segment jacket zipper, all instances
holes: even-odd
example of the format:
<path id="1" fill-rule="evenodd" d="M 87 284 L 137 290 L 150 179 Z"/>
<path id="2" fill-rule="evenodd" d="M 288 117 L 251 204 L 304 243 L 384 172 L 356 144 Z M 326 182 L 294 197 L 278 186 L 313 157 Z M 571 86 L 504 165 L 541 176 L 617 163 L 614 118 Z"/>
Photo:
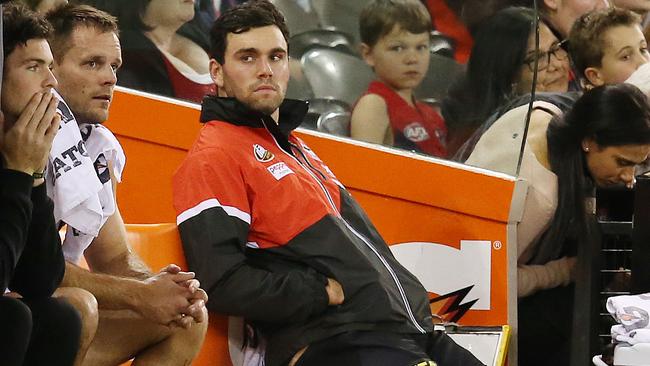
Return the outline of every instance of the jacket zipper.
<path id="1" fill-rule="evenodd" d="M 422 328 L 416 320 L 405 292 L 395 272 L 385 259 L 364 236 L 355 230 L 343 217 L 337 208 L 331 196 L 320 180 L 298 159 L 293 155 L 288 153 L 282 148 L 273 135 L 268 129 L 264 121 L 262 120 L 263 125 L 272 138 L 279 149 L 298 163 L 316 182 L 320 187 L 326 197 L 328 202 L 333 210 L 349 230 L 363 242 L 378 258 L 389 272 L 394 281 L 401 296 L 410 319 L 420 333 L 425 334 L 426 330 Z M 303 157 L 307 160 L 303 153 Z"/>
<path id="2" fill-rule="evenodd" d="M 309 168 L 314 172 L 319 174 L 323 181 L 327 181 L 327 177 L 320 170 L 313 166 L 304 153 L 297 145 L 291 142 L 289 142 L 292 148 L 293 147 L 294 148 L 299 152 L 303 159 L 309 167 Z"/>

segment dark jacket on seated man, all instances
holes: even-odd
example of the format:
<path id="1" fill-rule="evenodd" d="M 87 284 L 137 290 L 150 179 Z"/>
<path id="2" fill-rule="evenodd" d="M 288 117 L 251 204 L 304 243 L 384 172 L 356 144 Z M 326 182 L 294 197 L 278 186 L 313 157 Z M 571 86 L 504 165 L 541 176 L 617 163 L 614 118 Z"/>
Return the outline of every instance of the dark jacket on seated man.
<path id="1" fill-rule="evenodd" d="M 25 298 L 50 297 L 63 278 L 65 267 L 58 230 L 55 225 L 53 214 L 53 204 L 46 194 L 46 185 L 42 184 L 32 189 L 33 178 L 25 173 L 3 168 L 0 162 L 0 272 L 2 284 L 2 289 L 8 288 L 19 293 Z"/>
<path id="2" fill-rule="evenodd" d="M 5 331 L 0 334 L 0 351 L 2 355 L 2 365 L 13 366 L 45 365 L 60 366 L 72 364 L 78 349 L 80 336 L 81 322 L 79 315 L 71 305 L 60 299 L 51 297 L 63 279 L 65 267 L 59 235 L 53 216 L 53 204 L 47 196 L 45 183 L 33 188 L 34 178 L 23 172 L 3 168 L 0 161 L 0 286 L 3 293 L 7 288 L 23 297 L 18 299 L 5 295 L 0 295 L 0 323 Z"/>

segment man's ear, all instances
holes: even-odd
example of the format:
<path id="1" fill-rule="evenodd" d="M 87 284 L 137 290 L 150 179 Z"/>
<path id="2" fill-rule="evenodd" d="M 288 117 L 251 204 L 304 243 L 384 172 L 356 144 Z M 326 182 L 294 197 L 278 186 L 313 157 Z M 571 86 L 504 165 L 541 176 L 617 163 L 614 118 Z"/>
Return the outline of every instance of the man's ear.
<path id="1" fill-rule="evenodd" d="M 211 58 L 209 62 L 209 70 L 211 78 L 220 91 L 223 87 L 223 68 L 221 64 L 213 58 Z"/>
<path id="2" fill-rule="evenodd" d="M 360 53 L 363 59 L 369 66 L 374 67 L 374 59 L 372 55 L 371 50 L 372 50 L 370 46 L 364 43 L 360 43 Z"/>
<path id="3" fill-rule="evenodd" d="M 562 0 L 543 0 L 543 5 L 547 8 L 554 11 L 558 11 L 557 10 L 561 4 L 560 4 Z"/>
<path id="4" fill-rule="evenodd" d="M 584 73 L 585 77 L 589 83 L 590 84 L 595 87 L 600 86 L 605 84 L 602 74 L 599 68 L 593 67 L 589 67 L 585 69 Z"/>

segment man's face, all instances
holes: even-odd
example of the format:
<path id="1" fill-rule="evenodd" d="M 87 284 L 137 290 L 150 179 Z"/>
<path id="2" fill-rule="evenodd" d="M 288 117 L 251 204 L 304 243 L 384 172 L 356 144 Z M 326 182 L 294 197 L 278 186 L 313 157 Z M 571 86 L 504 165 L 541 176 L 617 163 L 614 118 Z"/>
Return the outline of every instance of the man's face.
<path id="1" fill-rule="evenodd" d="M 57 86 L 57 81 L 51 70 L 53 58 L 48 42 L 44 39 L 32 39 L 27 41 L 25 45 L 19 43 L 5 60 L 2 91 L 1 109 L 5 116 L 7 122 L 12 123 L 16 121 L 34 94 L 48 90 Z"/>
<path id="2" fill-rule="evenodd" d="M 548 9 L 549 19 L 553 26 L 564 38 L 568 37 L 571 28 L 576 19 L 587 12 L 597 9 L 603 9 L 609 7 L 609 0 L 544 0 L 545 5 Z"/>
<path id="3" fill-rule="evenodd" d="M 214 60 L 210 60 L 210 71 L 219 91 L 219 95 L 233 97 L 252 109 L 270 115 L 274 114 L 284 99 L 289 78 L 289 67 L 287 49 L 287 44 L 281 31 L 275 26 L 263 26 L 240 34 L 228 33 L 227 38 L 227 46 L 225 52 L 223 66 Z M 277 120 L 277 115 L 273 117 Z"/>
<path id="4" fill-rule="evenodd" d="M 604 44 L 603 55 L 600 67 L 590 67 L 585 70 L 585 75 L 592 85 L 597 86 L 608 84 L 622 83 L 630 77 L 638 67 L 650 61 L 650 55 L 648 51 L 646 40 L 639 26 L 635 25 L 626 26 L 622 25 L 607 29 L 604 33 L 603 38 Z"/>
<path id="5" fill-rule="evenodd" d="M 79 123 L 103 123 L 107 118 L 116 80 L 116 71 L 122 64 L 120 43 L 115 33 L 111 32 L 101 32 L 94 27 L 78 26 L 71 33 L 69 41 L 69 49 L 54 66 L 54 73 L 59 81 L 58 90 L 71 109 Z"/>

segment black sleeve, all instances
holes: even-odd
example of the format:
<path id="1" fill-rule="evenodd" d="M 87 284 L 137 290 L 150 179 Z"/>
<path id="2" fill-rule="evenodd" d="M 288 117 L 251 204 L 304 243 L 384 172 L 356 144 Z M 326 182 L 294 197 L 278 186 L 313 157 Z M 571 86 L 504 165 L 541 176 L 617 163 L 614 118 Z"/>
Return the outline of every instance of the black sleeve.
<path id="1" fill-rule="evenodd" d="M 299 268 L 278 273 L 252 265 L 247 259 L 242 245 L 243 239 L 242 234 L 247 231 L 247 224 L 229 216 L 220 208 L 212 208 L 204 211 L 199 215 L 180 224 L 179 228 L 189 268 L 194 271 L 209 295 L 208 307 L 211 311 L 244 317 L 253 321 L 262 321 L 266 323 L 285 323 L 302 322 L 314 315 L 322 313 L 328 307 L 328 298 L 326 290 L 327 278 L 312 269 Z"/>
<path id="2" fill-rule="evenodd" d="M 2 291 L 7 288 L 13 276 L 16 266 L 25 246 L 30 222 L 32 214 L 32 203 L 30 197 L 33 181 L 32 177 L 27 174 L 17 171 L 0 168 L 0 270 Z"/>
<path id="3" fill-rule="evenodd" d="M 65 267 L 60 238 L 53 214 L 53 204 L 46 193 L 46 185 L 42 184 L 32 190 L 31 200 L 33 205 L 32 219 L 29 226 L 26 244 L 15 269 L 14 275 L 9 287 L 12 291 L 16 291 L 26 298 L 51 296 L 63 279 Z"/>

